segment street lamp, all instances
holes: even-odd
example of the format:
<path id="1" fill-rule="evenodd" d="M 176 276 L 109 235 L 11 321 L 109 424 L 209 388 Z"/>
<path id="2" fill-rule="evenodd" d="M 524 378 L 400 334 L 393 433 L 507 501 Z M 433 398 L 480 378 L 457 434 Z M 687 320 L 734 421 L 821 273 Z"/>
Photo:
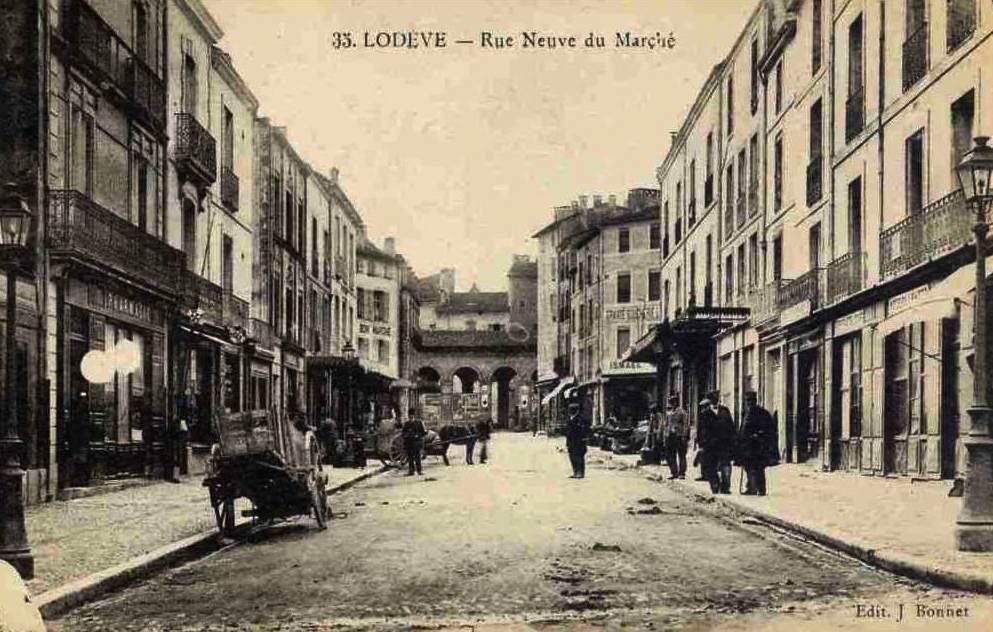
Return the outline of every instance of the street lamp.
<path id="1" fill-rule="evenodd" d="M 15 184 L 6 184 L 0 197 L 0 258 L 7 267 L 5 340 L 6 408 L 0 420 L 0 559 L 10 563 L 26 580 L 34 577 L 34 562 L 27 539 L 22 486 L 25 473 L 21 466 L 21 455 L 24 447 L 18 433 L 19 424 L 18 397 L 18 374 L 16 360 L 16 294 L 18 262 L 28 254 L 27 245 L 31 227 L 32 214 L 23 197 L 17 193 Z"/>
<path id="2" fill-rule="evenodd" d="M 985 243 L 988 231 L 987 213 L 993 199 L 990 183 L 993 175 L 993 149 L 987 145 L 989 137 L 975 137 L 975 146 L 965 156 L 956 169 L 965 200 L 975 213 L 975 258 L 976 278 L 973 326 L 974 330 L 973 403 L 969 409 L 970 427 L 964 445 L 967 451 L 967 461 L 962 506 L 957 520 L 956 531 L 957 549 L 965 551 L 993 551 L 993 439 L 990 435 L 990 421 L 993 414 L 987 396 L 988 347 L 986 321 L 986 252 Z"/>

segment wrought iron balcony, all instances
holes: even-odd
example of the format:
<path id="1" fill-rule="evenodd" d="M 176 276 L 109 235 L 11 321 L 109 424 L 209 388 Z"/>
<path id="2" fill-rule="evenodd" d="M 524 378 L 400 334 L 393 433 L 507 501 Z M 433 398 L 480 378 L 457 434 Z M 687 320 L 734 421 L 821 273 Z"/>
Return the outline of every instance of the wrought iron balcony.
<path id="1" fill-rule="evenodd" d="M 181 289 L 181 272 L 185 262 L 184 254 L 88 198 L 85 194 L 71 190 L 54 190 L 50 192 L 48 212 L 48 244 L 53 257 L 65 257 L 78 259 L 97 268 L 108 268 L 127 277 L 163 292 L 178 295 Z"/>
<path id="2" fill-rule="evenodd" d="M 216 143 L 209 131 L 200 124 L 192 114 L 179 112 L 176 116 L 175 158 L 178 166 L 202 185 L 207 186 L 213 183 L 217 177 L 216 154 Z"/>
<path id="3" fill-rule="evenodd" d="M 778 303 L 780 290 L 782 286 L 792 281 L 783 279 L 772 281 L 761 287 L 754 289 L 748 298 L 748 306 L 750 310 L 750 320 L 753 327 L 757 327 L 771 322 L 777 318 L 780 312 Z"/>
<path id="4" fill-rule="evenodd" d="M 72 58 L 118 90 L 127 100 L 135 115 L 159 131 L 165 131 L 165 95 L 164 82 L 126 43 L 106 21 L 84 0 L 65 0 L 63 18 L 63 35 L 75 54 Z"/>
<path id="5" fill-rule="evenodd" d="M 271 324 L 260 319 L 252 318 L 250 321 L 249 334 L 255 342 L 257 346 L 272 350 L 275 346 L 275 338 L 273 328 Z"/>
<path id="6" fill-rule="evenodd" d="M 752 181 L 749 186 L 748 195 L 748 213 L 749 217 L 754 217 L 759 210 L 759 186 L 757 181 Z"/>
<path id="7" fill-rule="evenodd" d="M 806 173 L 806 203 L 808 207 L 811 206 L 820 200 L 823 194 L 823 161 L 821 156 L 814 156 L 807 166 Z"/>
<path id="8" fill-rule="evenodd" d="M 746 216 L 746 199 L 743 191 L 739 191 L 735 206 L 736 208 L 736 224 L 738 228 L 742 227 L 745 222 Z"/>
<path id="9" fill-rule="evenodd" d="M 221 181 L 220 185 L 221 191 L 221 200 L 223 205 L 233 212 L 237 211 L 239 207 L 239 180 L 237 176 L 230 167 L 223 167 L 221 171 Z"/>
<path id="10" fill-rule="evenodd" d="M 200 276 L 189 269 L 185 269 L 183 275 L 183 285 L 182 308 L 192 322 L 199 324 L 203 323 L 210 324 L 216 327 L 224 327 L 224 308 L 225 302 L 223 289 L 218 285 Z"/>
<path id="11" fill-rule="evenodd" d="M 837 302 L 862 290 L 866 285 L 867 279 L 866 268 L 867 254 L 862 252 L 851 252 L 836 259 L 828 265 L 826 275 L 825 305 L 829 305 Z"/>
<path id="12" fill-rule="evenodd" d="M 783 310 L 799 304 L 805 301 L 809 301 L 812 310 L 818 306 L 821 286 L 821 278 L 824 268 L 813 268 L 796 279 L 784 284 L 779 288 L 777 301 L 779 310 Z"/>
<path id="13" fill-rule="evenodd" d="M 973 213 L 966 204 L 961 189 L 956 191 L 930 204 L 921 211 L 910 216 L 883 231 L 880 237 L 880 276 L 882 280 L 889 279 L 915 267 L 955 250 L 971 241 L 973 235 L 972 230 L 975 219 Z"/>
<path id="14" fill-rule="evenodd" d="M 906 40 L 903 44 L 902 65 L 903 91 L 907 90 L 919 81 L 927 71 L 928 61 L 928 45 L 929 41 L 928 32 L 929 23 L 925 20 Z"/>
<path id="15" fill-rule="evenodd" d="M 947 50 L 950 52 L 956 49 L 964 42 L 972 36 L 976 28 L 976 3 L 972 0 L 966 2 L 948 2 L 947 6 L 948 10 L 946 36 Z"/>
<path id="16" fill-rule="evenodd" d="M 865 125 L 865 114 L 864 89 L 861 86 L 857 91 L 849 93 L 846 101 L 845 112 L 845 134 L 846 142 L 850 141 L 858 135 L 863 129 Z"/>

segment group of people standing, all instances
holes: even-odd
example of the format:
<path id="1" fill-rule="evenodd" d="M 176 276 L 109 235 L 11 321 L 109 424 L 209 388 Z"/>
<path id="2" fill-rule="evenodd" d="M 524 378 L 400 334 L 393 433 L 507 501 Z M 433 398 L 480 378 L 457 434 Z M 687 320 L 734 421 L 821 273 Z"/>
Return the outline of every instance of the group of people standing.
<path id="1" fill-rule="evenodd" d="M 435 441 L 441 441 L 464 444 L 466 449 L 466 463 L 470 465 L 474 464 L 474 455 L 476 443 L 480 444 L 479 458 L 480 464 L 486 464 L 488 457 L 488 447 L 492 432 L 492 420 L 488 417 L 481 418 L 475 423 L 473 428 L 460 428 L 456 436 L 439 436 L 436 432 L 427 430 L 422 420 L 416 417 L 416 408 L 410 408 L 407 421 L 397 425 L 400 430 L 408 467 L 407 476 L 422 475 L 422 457 L 426 444 Z M 447 455 L 443 457 L 448 466 Z"/>
<path id="2" fill-rule="evenodd" d="M 746 393 L 744 399 L 744 417 L 740 425 L 736 424 L 730 409 L 721 403 L 719 391 L 712 391 L 700 402 L 696 426 L 691 425 L 688 413 L 681 407 L 678 396 L 670 396 L 666 410 L 655 425 L 656 445 L 662 446 L 670 471 L 670 479 L 681 479 L 686 477 L 688 448 L 692 445 L 697 449 L 696 464 L 700 465 L 701 475 L 697 480 L 707 480 L 713 493 L 729 494 L 731 490 L 732 463 L 741 466 L 746 480 L 744 495 L 765 495 L 767 491 L 765 468 L 779 463 L 777 428 L 771 414 L 757 403 L 757 395 L 752 390 Z"/>

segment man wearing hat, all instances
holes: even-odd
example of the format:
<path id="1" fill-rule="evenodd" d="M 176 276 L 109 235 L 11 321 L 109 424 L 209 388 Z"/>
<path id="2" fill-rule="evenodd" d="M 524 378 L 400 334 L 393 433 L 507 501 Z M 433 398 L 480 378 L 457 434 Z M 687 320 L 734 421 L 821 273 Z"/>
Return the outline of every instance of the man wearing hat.
<path id="1" fill-rule="evenodd" d="M 566 431 L 566 445 L 573 471 L 571 478 L 583 479 L 585 475 L 585 457 L 587 446 L 586 439 L 588 428 L 579 402 L 574 399 L 568 404 L 568 419 Z"/>
<path id="2" fill-rule="evenodd" d="M 718 391 L 712 391 L 700 404 L 698 441 L 701 451 L 701 465 L 704 475 L 710 483 L 712 493 L 730 494 L 731 480 L 731 464 L 734 453 L 736 432 L 733 419 L 728 408 L 720 404 Z"/>
<path id="3" fill-rule="evenodd" d="M 745 393 L 746 414 L 738 437 L 736 461 L 743 469 L 747 477 L 746 489 L 744 494 L 765 496 L 766 492 L 765 468 L 778 462 L 778 458 L 774 458 L 773 453 L 776 449 L 776 428 L 771 415 L 767 410 L 757 404 L 757 395 L 753 390 Z"/>
<path id="4" fill-rule="evenodd" d="M 681 408 L 678 395 L 671 395 L 668 400 L 668 409 L 666 415 L 666 428 L 664 444 L 666 448 L 667 460 L 670 470 L 670 479 L 685 478 L 686 468 L 686 457 L 690 427 L 686 411 Z"/>

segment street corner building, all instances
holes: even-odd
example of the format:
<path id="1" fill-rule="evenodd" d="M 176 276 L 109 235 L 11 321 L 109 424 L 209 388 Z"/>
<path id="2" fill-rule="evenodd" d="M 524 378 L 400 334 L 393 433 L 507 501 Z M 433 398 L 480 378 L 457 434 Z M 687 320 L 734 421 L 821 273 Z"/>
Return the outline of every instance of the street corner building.
<path id="1" fill-rule="evenodd" d="M 335 418 L 343 440 L 350 419 L 391 388 L 390 380 L 413 380 L 410 364 L 419 318 L 412 272 L 390 242 L 384 252 L 371 247 L 361 215 L 340 185 L 338 168 L 316 169 L 295 150 L 287 129 L 259 115 L 260 103 L 221 46 L 222 29 L 198 0 L 144 0 L 128 2 L 2 0 L 5 60 L 0 158 L 5 204 L 16 199 L 32 212 L 31 255 L 16 267 L 16 345 L 0 347 L 4 359 L 13 354 L 17 388 L 2 396 L 16 398 L 25 503 L 77 496 L 79 490 L 130 478 L 170 478 L 204 471 L 221 419 L 234 417 L 246 424 L 263 424 L 274 416 L 304 417 L 310 425 Z M 357 343 L 379 379 L 353 383 L 330 365 L 353 366 L 348 356 Z M 359 273 L 360 252 L 371 257 Z"/>
<path id="2" fill-rule="evenodd" d="M 643 415 L 638 396 L 610 405 L 611 364 L 630 372 L 654 365 L 655 378 L 637 382 L 646 404 L 676 394 L 695 422 L 696 403 L 715 388 L 738 420 L 744 413 L 743 395 L 753 389 L 777 421 L 779 448 L 785 459 L 823 469 L 930 479 L 964 478 L 974 371 L 975 212 L 966 201 L 955 170 L 977 138 L 993 131 L 989 69 L 993 15 L 974 0 L 827 3 L 823 0 L 760 1 L 741 33 L 705 81 L 659 163 L 651 207 L 643 221 L 631 201 L 626 220 L 613 202 L 586 198 L 555 210 L 552 222 L 539 231 L 538 381 L 544 419 L 553 420 L 573 387 L 592 392 L 594 415 Z M 652 254 L 645 260 L 633 259 L 641 247 Z"/>

